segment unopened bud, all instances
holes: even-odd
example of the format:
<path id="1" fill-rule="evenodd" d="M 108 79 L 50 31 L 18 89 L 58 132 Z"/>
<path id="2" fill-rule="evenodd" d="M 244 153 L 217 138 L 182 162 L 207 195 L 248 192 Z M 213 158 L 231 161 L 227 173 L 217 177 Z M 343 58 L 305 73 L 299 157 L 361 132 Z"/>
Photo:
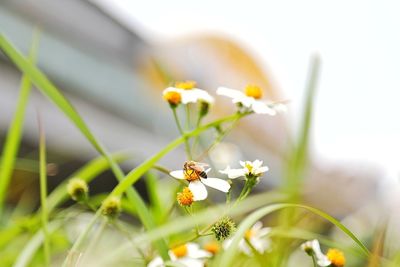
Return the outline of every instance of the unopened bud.
<path id="1" fill-rule="evenodd" d="M 69 195 L 70 195 L 72 199 L 78 202 L 86 200 L 88 196 L 88 191 L 89 191 L 87 183 L 83 180 L 79 178 L 73 178 L 68 182 L 67 187 L 67 191 Z"/>
<path id="2" fill-rule="evenodd" d="M 118 217 L 121 211 L 121 201 L 119 197 L 112 196 L 105 199 L 102 204 L 101 209 L 103 215 L 113 219 L 114 218 Z"/>
<path id="3" fill-rule="evenodd" d="M 215 238 L 218 240 L 224 240 L 228 238 L 236 229 L 236 226 L 234 222 L 228 217 L 224 217 L 219 221 L 217 222 L 212 226 L 211 230 L 214 234 Z"/>

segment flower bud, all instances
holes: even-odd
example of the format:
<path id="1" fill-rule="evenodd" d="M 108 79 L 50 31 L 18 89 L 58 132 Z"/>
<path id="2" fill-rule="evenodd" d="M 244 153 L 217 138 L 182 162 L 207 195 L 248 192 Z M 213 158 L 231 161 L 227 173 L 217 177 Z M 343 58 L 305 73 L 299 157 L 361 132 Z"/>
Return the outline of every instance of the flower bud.
<path id="1" fill-rule="evenodd" d="M 103 215 L 108 217 L 112 219 L 118 217 L 121 211 L 121 201 L 119 197 L 112 196 L 105 199 L 102 204 L 101 209 Z"/>
<path id="2" fill-rule="evenodd" d="M 199 113 L 199 117 L 201 118 L 207 115 L 209 110 L 210 104 L 208 102 L 202 101 L 200 103 Z"/>
<path id="3" fill-rule="evenodd" d="M 70 179 L 67 185 L 67 191 L 69 195 L 70 195 L 72 199 L 78 202 L 86 200 L 88 196 L 88 191 L 89 191 L 87 183 L 83 180 L 79 178 L 73 178 L 71 179 Z"/>
<path id="4" fill-rule="evenodd" d="M 211 230 L 214 234 L 215 238 L 219 241 L 220 240 L 224 240 L 228 238 L 236 229 L 236 226 L 234 222 L 228 217 L 225 217 L 221 219 L 221 220 L 217 222 L 212 226 Z"/>

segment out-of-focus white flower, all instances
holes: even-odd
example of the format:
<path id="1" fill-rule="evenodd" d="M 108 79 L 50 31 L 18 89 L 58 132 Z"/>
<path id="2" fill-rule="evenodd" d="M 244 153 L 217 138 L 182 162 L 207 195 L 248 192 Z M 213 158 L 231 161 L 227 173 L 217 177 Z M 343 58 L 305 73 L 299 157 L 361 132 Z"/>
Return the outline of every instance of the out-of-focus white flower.
<path id="1" fill-rule="evenodd" d="M 206 91 L 198 88 L 195 88 L 196 84 L 194 81 L 187 81 L 185 82 L 179 82 L 175 83 L 175 86 L 166 88 L 163 92 L 164 99 L 165 98 L 172 93 L 170 92 L 175 92 L 179 94 L 181 97 L 179 103 L 187 104 L 190 103 L 197 103 L 198 101 L 202 101 L 211 104 L 214 102 L 214 98 Z"/>
<path id="2" fill-rule="evenodd" d="M 305 242 L 301 245 L 301 249 L 305 251 L 306 253 L 310 255 L 314 254 L 318 265 L 323 267 L 331 265 L 331 261 L 329 260 L 327 256 L 322 253 L 319 242 L 318 240 L 314 239 L 315 240 Z"/>
<path id="3" fill-rule="evenodd" d="M 240 161 L 240 165 L 244 168 L 236 169 L 231 169 L 229 165 L 225 170 L 221 170 L 220 173 L 228 175 L 228 178 L 233 179 L 235 179 L 239 177 L 246 177 L 250 176 L 257 177 L 261 176 L 263 173 L 268 171 L 270 169 L 266 166 L 262 166 L 263 162 L 263 161 L 256 159 L 258 160 L 252 161 L 254 162 L 248 161 Z"/>
<path id="4" fill-rule="evenodd" d="M 271 240 L 267 237 L 271 230 L 271 228 L 267 227 L 262 228 L 263 224 L 259 221 L 253 225 L 253 227 L 246 231 L 244 238 L 240 241 L 238 246 L 241 251 L 248 255 L 253 255 L 253 249 L 248 245 L 248 241 L 253 248 L 257 250 L 261 255 L 270 248 L 271 244 Z M 226 249 L 231 245 L 232 239 L 229 239 L 224 242 L 223 246 Z"/>
<path id="5" fill-rule="evenodd" d="M 245 92 L 241 92 L 241 91 L 224 87 L 219 87 L 216 92 L 219 95 L 228 96 L 226 97 L 232 98 L 232 102 L 236 104 L 240 104 L 246 109 L 258 114 L 267 114 L 273 116 L 277 114 L 277 112 L 282 112 L 286 111 L 286 106 L 281 103 L 267 102 L 261 101 L 262 95 L 262 90 L 257 86 L 253 85 L 249 85 L 245 87 Z"/>
<path id="6" fill-rule="evenodd" d="M 188 186 L 193 195 L 193 200 L 198 201 L 206 199 L 208 194 L 207 190 L 205 185 L 226 193 L 230 190 L 230 184 L 226 181 L 222 179 L 209 177 L 205 178 L 201 177 L 198 172 L 188 169 L 190 170 L 177 170 L 170 172 L 171 176 L 177 179 L 183 179 L 189 182 Z M 203 172 L 207 173 L 211 170 L 209 168 Z"/>
<path id="7" fill-rule="evenodd" d="M 200 249 L 198 244 L 194 243 L 188 243 L 174 248 L 169 251 L 169 255 L 172 262 L 176 262 L 188 267 L 204 267 L 205 259 L 212 257 L 211 253 L 204 250 Z M 158 256 L 151 261 L 146 267 L 164 267 L 165 265 L 161 257 Z"/>

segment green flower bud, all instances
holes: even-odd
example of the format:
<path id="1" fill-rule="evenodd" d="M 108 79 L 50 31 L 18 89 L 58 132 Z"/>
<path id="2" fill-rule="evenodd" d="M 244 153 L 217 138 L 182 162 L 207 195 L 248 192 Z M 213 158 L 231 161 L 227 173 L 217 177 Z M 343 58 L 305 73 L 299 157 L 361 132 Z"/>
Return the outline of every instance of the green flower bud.
<path id="1" fill-rule="evenodd" d="M 118 217 L 122 209 L 121 206 L 121 201 L 119 197 L 112 196 L 105 199 L 102 204 L 101 209 L 103 215 L 108 217 L 112 219 Z"/>
<path id="2" fill-rule="evenodd" d="M 199 117 L 201 118 L 207 115 L 208 113 L 210 104 L 204 101 L 201 101 L 200 104 L 199 113 Z"/>
<path id="3" fill-rule="evenodd" d="M 214 234 L 215 238 L 220 241 L 220 240 L 224 240 L 228 238 L 236 229 L 236 226 L 234 222 L 228 217 L 225 217 L 221 219 L 221 220 L 217 222 L 212 226 L 211 230 Z"/>
<path id="4" fill-rule="evenodd" d="M 89 190 L 86 181 L 83 180 L 79 178 L 74 178 L 70 179 L 67 185 L 67 191 L 69 195 L 70 195 L 72 199 L 78 202 L 83 201 L 87 199 Z"/>

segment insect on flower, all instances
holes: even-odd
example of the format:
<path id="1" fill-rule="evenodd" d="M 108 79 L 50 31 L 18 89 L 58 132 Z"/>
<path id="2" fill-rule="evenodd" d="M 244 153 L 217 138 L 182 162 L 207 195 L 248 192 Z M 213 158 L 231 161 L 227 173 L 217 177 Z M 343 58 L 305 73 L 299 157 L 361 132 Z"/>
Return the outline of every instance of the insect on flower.
<path id="1" fill-rule="evenodd" d="M 193 194 L 193 200 L 196 201 L 203 200 L 207 198 L 208 193 L 205 185 L 226 193 L 230 190 L 230 184 L 226 181 L 222 179 L 216 178 L 208 177 L 207 173 L 210 171 L 210 168 L 204 169 L 209 165 L 192 161 L 188 161 L 184 163 L 183 169 L 170 172 L 171 176 L 177 179 L 183 179 L 188 181 L 189 183 L 188 187 Z"/>
<path id="2" fill-rule="evenodd" d="M 195 180 L 200 179 L 200 177 L 207 179 L 207 174 L 205 170 L 205 167 L 208 167 L 208 164 L 204 163 L 201 163 L 193 161 L 186 161 L 184 164 L 184 171 L 185 175 L 191 179 Z"/>

